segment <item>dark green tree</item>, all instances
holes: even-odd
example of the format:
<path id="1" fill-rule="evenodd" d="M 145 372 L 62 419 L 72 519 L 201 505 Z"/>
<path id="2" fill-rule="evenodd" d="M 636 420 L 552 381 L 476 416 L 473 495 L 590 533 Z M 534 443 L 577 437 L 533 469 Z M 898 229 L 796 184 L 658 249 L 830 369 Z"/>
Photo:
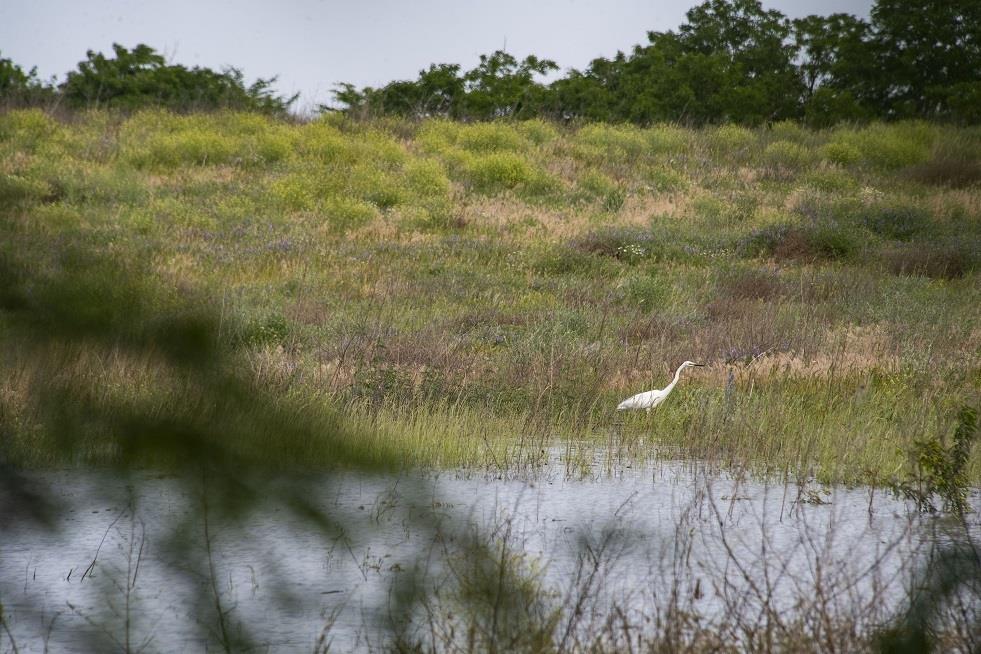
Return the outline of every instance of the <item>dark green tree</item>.
<path id="1" fill-rule="evenodd" d="M 220 72 L 205 68 L 167 64 L 162 56 L 149 46 L 141 44 L 130 50 L 118 44 L 113 44 L 113 58 L 91 51 L 87 51 L 87 59 L 79 63 L 77 71 L 69 72 L 61 90 L 65 101 L 72 107 L 109 107 L 130 110 L 148 106 L 163 106 L 177 111 L 210 110 L 225 108 L 273 113 L 284 113 L 297 96 L 286 98 L 275 94 L 272 87 L 277 78 L 259 79 L 251 85 L 246 85 L 242 72 L 234 67 Z"/>
<path id="2" fill-rule="evenodd" d="M 36 68 L 33 68 L 26 72 L 9 58 L 0 57 L 0 105 L 13 106 L 46 103 L 53 103 L 56 99 L 56 94 L 53 85 L 44 83 L 38 78 Z"/>
<path id="3" fill-rule="evenodd" d="M 876 62 L 879 74 L 873 79 L 882 98 L 881 113 L 890 118 L 936 118 L 970 121 L 981 117 L 976 100 L 981 99 L 981 4 L 976 0 L 926 0 L 912 4 L 899 0 L 878 0 L 871 12 Z"/>
<path id="4" fill-rule="evenodd" d="M 611 60 L 600 58 L 593 60 L 585 71 L 572 70 L 564 77 L 557 80 L 550 85 L 548 93 L 543 99 L 545 111 L 553 118 L 564 120 L 579 118 L 591 120 L 609 120 L 614 112 L 614 103 L 620 96 L 619 85 L 626 56 L 619 51 L 615 58 Z"/>
<path id="5" fill-rule="evenodd" d="M 879 101 L 871 81 L 876 74 L 873 58 L 870 27 L 866 22 L 849 14 L 837 13 L 826 17 L 813 15 L 793 21 L 793 36 L 801 62 L 799 66 L 804 86 L 803 109 L 806 122 L 815 126 L 826 126 L 844 121 L 861 120 L 872 116 Z"/>
<path id="6" fill-rule="evenodd" d="M 505 51 L 499 50 L 489 55 L 481 55 L 479 65 L 463 76 L 466 90 L 463 113 L 467 117 L 481 119 L 530 117 L 538 114 L 544 101 L 545 88 L 535 80 L 535 75 L 544 75 L 559 68 L 555 62 L 530 55 L 520 61 Z"/>
<path id="7" fill-rule="evenodd" d="M 707 103 L 714 109 L 710 119 L 754 124 L 769 120 L 793 118 L 798 115 L 799 100 L 804 90 L 800 73 L 794 63 L 795 49 L 790 41 L 791 22 L 777 10 L 764 10 L 759 0 L 709 0 L 687 12 L 687 22 L 679 28 L 679 39 L 687 56 L 706 58 L 689 69 L 692 75 L 708 75 L 707 79 L 693 79 L 693 85 L 704 84 Z"/>

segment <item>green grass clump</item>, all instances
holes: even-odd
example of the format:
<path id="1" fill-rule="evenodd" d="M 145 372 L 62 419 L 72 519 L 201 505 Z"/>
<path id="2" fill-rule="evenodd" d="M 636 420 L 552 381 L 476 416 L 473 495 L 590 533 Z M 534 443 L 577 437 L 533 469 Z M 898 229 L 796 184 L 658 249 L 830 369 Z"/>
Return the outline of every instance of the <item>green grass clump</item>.
<path id="1" fill-rule="evenodd" d="M 483 155 L 475 155 L 468 159 L 466 165 L 466 176 L 472 188 L 477 192 L 491 194 L 516 188 L 520 185 L 530 185 L 543 178 L 543 173 L 535 168 L 533 164 L 520 155 L 508 152 L 496 152 Z"/>
<path id="2" fill-rule="evenodd" d="M 62 140 L 62 125 L 39 109 L 22 110 L 8 111 L 0 114 L 0 140 L 28 152 L 33 152 L 39 145 L 49 144 L 53 141 Z"/>
<path id="3" fill-rule="evenodd" d="M 757 140 L 753 132 L 746 128 L 734 125 L 723 125 L 708 133 L 708 142 L 711 148 L 715 153 L 727 156 L 739 157 L 756 144 Z"/>
<path id="4" fill-rule="evenodd" d="M 559 131 L 551 124 L 540 119 L 533 119 L 518 123 L 516 127 L 519 134 L 533 143 L 540 146 L 551 142 L 559 138 Z"/>
<path id="5" fill-rule="evenodd" d="M 691 139 L 690 131 L 671 125 L 657 125 L 645 131 L 650 151 L 656 154 L 664 154 L 669 155 L 683 153 L 688 149 Z"/>
<path id="6" fill-rule="evenodd" d="M 783 259 L 806 261 L 846 259 L 859 250 L 860 236 L 848 226 L 833 221 L 826 220 L 814 223 L 782 223 L 770 224 L 754 230 L 740 239 L 735 248 L 744 255 L 753 257 L 768 256 Z"/>
<path id="7" fill-rule="evenodd" d="M 820 148 L 820 155 L 827 161 L 845 166 L 851 165 L 859 162 L 862 158 L 862 150 L 857 146 L 851 143 L 844 141 L 833 141 L 826 144 Z"/>
<path id="8" fill-rule="evenodd" d="M 765 149 L 762 156 L 765 165 L 776 168 L 785 168 L 793 170 L 799 169 L 810 163 L 812 156 L 807 148 L 799 144 L 784 139 L 770 144 Z"/>
<path id="9" fill-rule="evenodd" d="M 587 198 L 598 201 L 604 210 L 614 212 L 618 211 L 622 206 L 626 197 L 626 190 L 619 184 L 601 171 L 590 168 L 578 181 L 578 185 L 585 193 Z"/>
<path id="10" fill-rule="evenodd" d="M 522 152 L 528 149 L 531 143 L 536 142 L 534 134 L 544 142 L 548 137 L 547 133 L 540 128 L 535 128 L 533 122 L 523 129 L 519 126 L 501 122 L 479 123 L 466 125 L 449 121 L 430 121 L 422 127 L 418 135 L 419 144 L 428 152 L 441 153 L 453 148 L 457 148 L 473 153 L 514 152 Z"/>
<path id="11" fill-rule="evenodd" d="M 365 201 L 342 197 L 336 197 L 328 200 L 322 210 L 330 229 L 342 231 L 362 226 L 370 222 L 379 215 L 377 206 Z"/>
<path id="12" fill-rule="evenodd" d="M 40 200 L 51 194 L 51 188 L 42 181 L 26 178 L 16 175 L 0 175 L 0 202 L 11 206 L 15 206 Z"/>
<path id="13" fill-rule="evenodd" d="M 651 143 L 644 131 L 633 126 L 619 125 L 593 124 L 582 127 L 575 135 L 575 143 L 585 146 L 584 152 L 589 153 L 593 156 L 616 160 L 628 159 L 644 155 L 650 150 Z"/>
<path id="14" fill-rule="evenodd" d="M 874 233 L 885 238 L 902 241 L 908 241 L 931 227 L 932 221 L 928 211 L 915 205 L 893 204 L 887 204 L 864 208 L 862 218 L 866 226 Z"/>
<path id="15" fill-rule="evenodd" d="M 936 131 L 931 127 L 921 123 L 901 123 L 892 125 L 877 124 L 863 129 L 839 130 L 834 134 L 832 143 L 838 143 L 858 151 L 861 159 L 878 168 L 891 171 L 925 162 L 930 158 L 932 148 L 936 138 Z M 840 149 L 836 151 L 839 157 L 844 150 Z M 836 163 L 848 163 L 839 158 Z"/>
<path id="16" fill-rule="evenodd" d="M 835 167 L 818 167 L 806 173 L 801 180 L 806 186 L 827 193 L 842 193 L 854 191 L 858 188 L 858 183 L 854 177 L 841 168 Z"/>

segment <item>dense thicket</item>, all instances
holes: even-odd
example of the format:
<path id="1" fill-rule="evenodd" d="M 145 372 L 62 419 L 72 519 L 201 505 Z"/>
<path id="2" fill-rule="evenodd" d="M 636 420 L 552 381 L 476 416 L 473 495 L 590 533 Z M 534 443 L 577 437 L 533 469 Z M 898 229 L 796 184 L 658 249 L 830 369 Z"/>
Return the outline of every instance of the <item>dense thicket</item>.
<path id="1" fill-rule="evenodd" d="M 463 72 L 458 65 L 433 64 L 414 81 L 396 81 L 377 89 L 342 85 L 336 95 L 348 113 L 447 117 L 467 119 L 544 117 L 563 120 L 580 119 L 644 124 L 667 121 L 688 124 L 733 122 L 753 125 L 792 118 L 819 126 L 854 120 L 920 118 L 976 124 L 981 118 L 981 7 L 979 0 L 929 0 L 911 5 L 901 0 L 877 0 L 868 23 L 850 14 L 814 15 L 792 21 L 778 11 L 764 9 L 758 0 L 708 0 L 687 12 L 687 21 L 676 31 L 648 32 L 648 44 L 635 46 L 630 53 L 595 59 L 583 70 L 573 70 L 547 85 L 535 77 L 557 68 L 554 62 L 530 56 L 521 62 L 501 50 L 483 58 L 475 69 Z"/>
<path id="2" fill-rule="evenodd" d="M 260 79 L 248 86 L 240 69 L 228 68 L 220 72 L 205 68 L 169 64 L 151 47 L 141 44 L 130 50 L 118 44 L 113 44 L 114 58 L 89 50 L 86 60 L 79 63 L 77 69 L 68 73 L 63 84 L 45 83 L 38 79 L 34 70 L 27 72 L 8 59 L 0 59 L 0 101 L 9 106 L 60 103 L 73 108 L 115 108 L 129 110 L 154 106 L 180 111 L 227 109 L 257 111 L 265 113 L 284 113 L 296 97 L 286 98 L 275 94 L 271 89 L 276 78 Z"/>

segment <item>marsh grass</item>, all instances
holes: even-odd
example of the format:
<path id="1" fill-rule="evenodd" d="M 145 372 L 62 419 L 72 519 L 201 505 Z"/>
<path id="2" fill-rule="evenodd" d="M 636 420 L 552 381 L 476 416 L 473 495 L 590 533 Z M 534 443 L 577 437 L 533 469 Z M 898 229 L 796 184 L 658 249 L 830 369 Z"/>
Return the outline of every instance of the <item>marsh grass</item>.
<path id="1" fill-rule="evenodd" d="M 976 131 L 914 123 L 812 131 L 784 124 L 771 129 L 586 126 L 571 128 L 542 123 L 359 122 L 333 115 L 298 125 L 247 114 L 84 113 L 63 121 L 34 110 L 0 113 L 0 193 L 5 255 L 31 253 L 30 269 L 43 275 L 65 269 L 61 259 L 71 247 L 109 259 L 168 296 L 202 297 L 218 317 L 218 344 L 235 349 L 239 368 L 257 386 L 351 426 L 352 438 L 380 461 L 394 454 L 412 465 L 511 467 L 554 440 L 646 442 L 648 447 L 679 447 L 694 456 L 749 463 L 769 472 L 812 470 L 824 479 L 881 479 L 903 463 L 916 438 L 951 432 L 958 407 L 979 402 L 981 197 L 970 163 L 981 145 Z M 30 402 L 30 386 L 49 378 L 98 387 L 105 398 L 162 414 L 187 412 L 187 387 L 155 359 L 122 363 L 110 344 L 52 359 L 31 359 L 5 336 L 0 395 L 6 423 L 14 425 L 5 456 L 24 462 L 57 458 Z M 625 395 L 663 385 L 684 359 L 703 360 L 709 367 L 686 378 L 669 401 L 653 415 L 627 416 L 620 427 L 612 408 Z M 328 462 L 336 445 L 308 443 L 295 453 L 309 462 Z M 981 480 L 981 456 L 975 450 L 965 466 L 969 480 Z M 93 444 L 85 461 L 112 458 L 112 447 Z M 956 175 L 949 161 L 966 162 Z"/>

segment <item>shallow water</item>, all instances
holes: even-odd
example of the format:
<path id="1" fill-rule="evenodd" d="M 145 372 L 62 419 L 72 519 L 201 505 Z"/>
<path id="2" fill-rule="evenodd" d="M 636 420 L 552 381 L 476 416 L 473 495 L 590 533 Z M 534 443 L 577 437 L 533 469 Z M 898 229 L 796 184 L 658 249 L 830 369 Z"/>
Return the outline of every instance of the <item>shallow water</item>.
<path id="1" fill-rule="evenodd" d="M 125 481 L 104 473 L 57 472 L 33 474 L 32 481 L 51 490 L 64 506 L 46 529 L 26 520 L 5 525 L 0 540 L 0 597 L 10 633 L 20 652 L 137 649 L 196 652 L 218 646 L 221 640 L 249 638 L 260 651 L 308 651 L 328 640 L 337 651 L 379 649 L 401 623 L 397 594 L 417 572 L 425 590 L 448 588 L 468 534 L 478 533 L 525 555 L 526 569 L 539 571 L 539 583 L 567 604 L 588 594 L 588 610 L 575 628 L 587 630 L 617 604 L 640 621 L 662 609 L 670 596 L 710 624 L 738 607 L 754 610 L 765 601 L 780 611 L 794 611 L 801 598 L 830 590 L 836 599 L 889 614 L 905 599 L 904 588 L 930 548 L 963 535 L 964 526 L 917 515 L 912 506 L 873 489 L 766 483 L 690 463 L 662 462 L 647 466 L 613 466 L 612 473 L 569 479 L 558 452 L 544 471 L 515 478 L 459 473 L 415 473 L 392 477 L 347 473 L 281 483 L 301 483 L 314 502 L 344 527 L 326 534 L 278 503 L 266 502 L 237 522 L 211 512 L 206 531 L 196 484 L 181 479 L 144 474 Z M 981 533 L 975 512 L 966 527 L 974 539 Z M 424 627 L 410 622 L 408 635 L 423 638 Z M 974 509 L 981 507 L 978 491 L 969 498 Z"/>

